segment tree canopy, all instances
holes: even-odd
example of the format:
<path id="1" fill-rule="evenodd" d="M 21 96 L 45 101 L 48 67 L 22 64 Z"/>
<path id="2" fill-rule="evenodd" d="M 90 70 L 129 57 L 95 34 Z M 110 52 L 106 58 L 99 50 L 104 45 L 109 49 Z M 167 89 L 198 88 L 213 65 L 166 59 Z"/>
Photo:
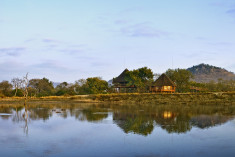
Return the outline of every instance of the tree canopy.
<path id="1" fill-rule="evenodd" d="M 146 86 L 150 85 L 153 81 L 153 75 L 154 77 L 152 70 L 146 67 L 142 67 L 142 68 L 131 70 L 133 71 L 128 71 L 126 74 L 125 80 L 126 79 L 128 81 L 128 85 L 133 85 L 137 87 L 138 91 L 146 91 Z"/>
<path id="2" fill-rule="evenodd" d="M 185 69 L 169 69 L 165 72 L 166 74 L 172 81 L 176 83 L 177 87 L 176 90 L 179 92 L 185 92 L 189 91 L 190 81 L 191 78 L 193 78 L 193 74 L 189 71 Z"/>
<path id="3" fill-rule="evenodd" d="M 108 89 L 108 82 L 98 77 L 91 77 L 86 79 L 86 83 L 85 85 L 87 89 L 85 90 L 90 94 L 95 94 L 102 93 L 106 93 Z"/>
<path id="4" fill-rule="evenodd" d="M 35 92 L 34 94 L 38 96 L 48 96 L 53 94 L 54 86 L 53 88 L 53 83 L 46 78 L 42 78 L 44 79 L 33 79 L 29 80 L 29 87 L 33 88 Z"/>

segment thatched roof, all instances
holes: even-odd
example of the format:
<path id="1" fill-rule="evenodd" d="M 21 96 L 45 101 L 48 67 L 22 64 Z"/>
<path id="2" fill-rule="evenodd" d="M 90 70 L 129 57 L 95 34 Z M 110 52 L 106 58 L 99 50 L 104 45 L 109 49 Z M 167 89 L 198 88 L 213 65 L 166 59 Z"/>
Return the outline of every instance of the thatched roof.
<path id="1" fill-rule="evenodd" d="M 154 82 L 154 86 L 159 86 L 157 87 L 166 86 L 176 86 L 174 82 L 165 74 L 163 74 Z"/>
<path id="2" fill-rule="evenodd" d="M 127 81 L 125 79 L 126 73 L 130 70 L 126 69 L 119 75 L 119 76 L 113 79 L 113 83 L 127 83 Z"/>

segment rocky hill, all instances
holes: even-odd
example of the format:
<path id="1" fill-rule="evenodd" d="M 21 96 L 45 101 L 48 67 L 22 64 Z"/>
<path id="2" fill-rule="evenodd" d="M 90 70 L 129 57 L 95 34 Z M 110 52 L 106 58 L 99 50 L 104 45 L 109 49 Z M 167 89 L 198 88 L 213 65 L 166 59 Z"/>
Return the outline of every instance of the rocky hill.
<path id="1" fill-rule="evenodd" d="M 219 80 L 217 79 L 230 80 L 232 79 L 235 80 L 235 74 L 232 72 L 230 72 L 225 69 L 218 67 L 206 64 L 200 64 L 195 66 L 194 66 L 187 69 L 189 71 L 194 75 L 194 79 L 193 80 L 197 82 L 209 82 L 213 80 L 213 81 L 217 82 Z"/>

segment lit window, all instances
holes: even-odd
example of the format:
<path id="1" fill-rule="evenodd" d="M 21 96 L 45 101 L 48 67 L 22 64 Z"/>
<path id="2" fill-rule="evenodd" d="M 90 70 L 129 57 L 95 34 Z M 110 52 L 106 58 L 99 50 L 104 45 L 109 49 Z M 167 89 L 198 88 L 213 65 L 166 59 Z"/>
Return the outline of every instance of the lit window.
<path id="1" fill-rule="evenodd" d="M 171 86 L 164 86 L 164 90 L 171 90 Z"/>

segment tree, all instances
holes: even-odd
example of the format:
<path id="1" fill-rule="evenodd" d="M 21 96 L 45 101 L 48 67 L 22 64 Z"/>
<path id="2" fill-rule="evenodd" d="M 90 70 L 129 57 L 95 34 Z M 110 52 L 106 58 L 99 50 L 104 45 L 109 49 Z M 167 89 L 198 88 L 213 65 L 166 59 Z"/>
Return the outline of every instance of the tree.
<path id="1" fill-rule="evenodd" d="M 92 78 L 87 78 L 86 81 L 86 85 L 85 83 L 87 93 L 90 94 L 94 94 L 105 93 L 107 91 L 108 87 L 108 82 L 98 77 L 90 77 Z"/>
<path id="2" fill-rule="evenodd" d="M 189 91 L 190 82 L 191 81 L 189 80 L 193 78 L 193 74 L 189 71 L 185 69 L 168 69 L 166 72 L 166 74 L 170 79 L 176 83 L 177 87 L 178 88 L 176 88 L 178 92 L 185 92 Z"/>
<path id="3" fill-rule="evenodd" d="M 23 81 L 22 82 L 24 90 L 22 91 L 24 91 L 23 94 L 25 98 L 25 104 L 26 106 L 26 102 L 28 95 L 28 86 L 29 82 L 28 77 L 28 72 L 24 78 L 23 76 Z M 25 109 L 26 109 L 26 108 L 25 107 Z M 26 113 L 27 113 L 27 112 L 26 111 Z"/>
<path id="4" fill-rule="evenodd" d="M 46 78 L 42 78 L 44 79 L 32 79 L 29 81 L 29 85 L 30 87 L 35 89 L 35 95 L 40 96 L 48 96 L 53 94 L 54 86 L 53 88 L 53 83 Z"/>
<path id="5" fill-rule="evenodd" d="M 72 87 L 75 93 L 78 94 L 87 94 L 88 93 L 87 89 L 88 90 L 87 80 L 85 79 L 80 79 L 76 81 L 75 82 L 75 83 Z"/>
<path id="6" fill-rule="evenodd" d="M 12 84 L 11 84 L 7 81 L 4 81 L 0 82 L 0 90 L 4 96 L 11 96 L 12 86 L 13 88 Z"/>
<path id="7" fill-rule="evenodd" d="M 137 70 L 128 71 L 126 75 L 126 78 L 124 78 L 128 81 L 128 85 L 133 85 L 137 87 L 138 91 L 146 91 L 146 87 L 150 86 L 150 85 L 153 81 L 153 77 L 154 75 L 151 69 L 150 69 L 146 67 L 141 67 L 143 68 L 135 69 Z"/>
<path id="8" fill-rule="evenodd" d="M 12 84 L 15 89 L 15 93 L 14 96 L 16 96 L 19 88 L 22 86 L 23 80 L 18 78 L 13 78 L 11 81 Z"/>
<path id="9" fill-rule="evenodd" d="M 68 94 L 68 90 L 69 84 L 67 82 L 64 82 L 60 83 L 58 86 L 57 84 L 56 91 L 56 95 L 58 96 Z"/>

